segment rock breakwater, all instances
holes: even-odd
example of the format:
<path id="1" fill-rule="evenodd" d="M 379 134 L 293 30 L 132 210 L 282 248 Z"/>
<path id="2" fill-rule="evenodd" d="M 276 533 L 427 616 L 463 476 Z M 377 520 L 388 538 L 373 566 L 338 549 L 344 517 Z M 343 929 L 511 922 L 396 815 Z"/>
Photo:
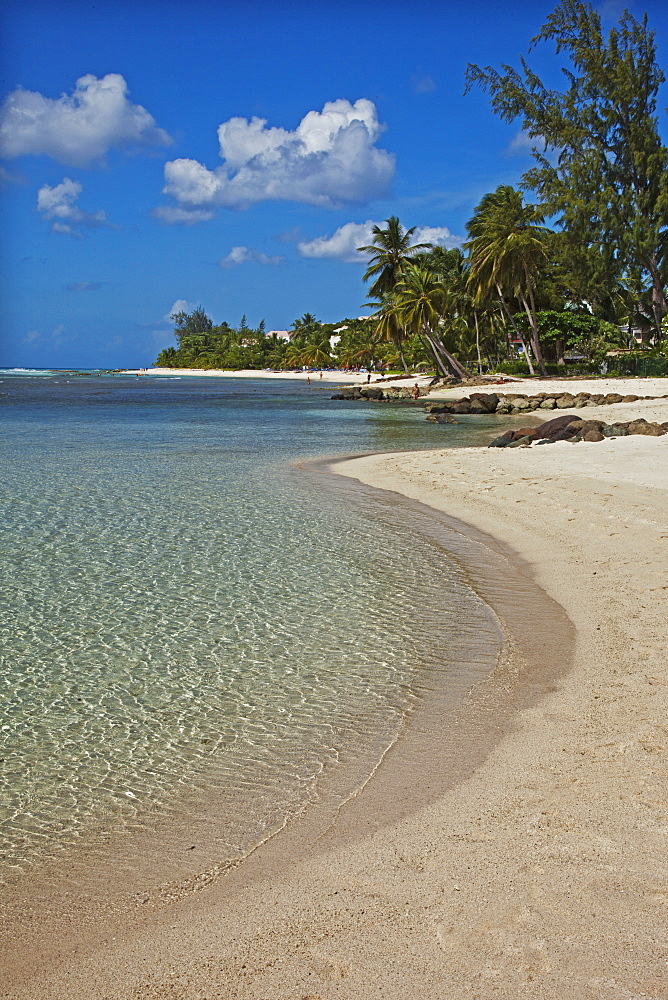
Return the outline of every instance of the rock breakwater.
<path id="1" fill-rule="evenodd" d="M 623 395 L 618 393 L 596 394 L 585 392 L 574 394 L 567 392 L 541 392 L 533 395 L 510 393 L 472 393 L 457 400 L 440 400 L 426 403 L 426 408 L 429 414 L 480 414 L 484 413 L 519 414 L 535 411 L 581 408 L 664 398 L 668 396 L 641 396 L 633 394 Z"/>
<path id="2" fill-rule="evenodd" d="M 534 444 L 545 444 L 560 441 L 578 442 L 583 441 L 595 442 L 610 438 L 631 435 L 660 436 L 668 433 L 668 423 L 651 423 L 642 418 L 630 421 L 608 424 L 601 420 L 587 420 L 568 413 L 536 426 L 508 430 L 494 439 L 487 447 L 525 447 Z"/>

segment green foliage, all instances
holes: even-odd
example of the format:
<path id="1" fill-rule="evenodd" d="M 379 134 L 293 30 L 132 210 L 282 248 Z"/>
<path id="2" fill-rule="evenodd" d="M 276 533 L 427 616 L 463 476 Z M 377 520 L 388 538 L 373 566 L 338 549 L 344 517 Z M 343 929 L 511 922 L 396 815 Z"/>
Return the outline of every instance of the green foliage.
<path id="1" fill-rule="evenodd" d="M 611 348 L 626 347 L 626 338 L 617 326 L 595 317 L 589 313 L 566 311 L 545 310 L 537 313 L 537 324 L 540 337 L 545 349 L 545 356 L 550 360 L 560 360 L 568 350 L 575 350 L 583 354 L 590 360 L 604 356 Z M 514 317 L 518 328 L 525 331 L 528 327 L 528 322 L 525 314 L 518 314 Z"/>
<path id="2" fill-rule="evenodd" d="M 248 327 L 245 315 L 236 330 L 225 322 L 216 327 L 204 310 L 199 307 L 191 313 L 181 312 L 172 316 L 178 348 L 168 347 L 159 354 L 156 364 L 161 367 L 235 370 L 277 367 L 281 364 L 287 349 L 287 344 L 279 338 L 266 336 L 264 321 L 255 329 Z"/>
<path id="3" fill-rule="evenodd" d="M 583 0 L 561 0 L 531 44 L 548 41 L 569 58 L 564 70 L 568 85 L 563 91 L 547 88 L 522 57 L 521 69 L 468 66 L 467 87 L 477 83 L 490 93 L 492 108 L 507 122 L 519 120 L 526 134 L 535 141 L 532 152 L 536 165 L 524 175 L 524 183 L 538 193 L 547 215 L 556 215 L 576 255 L 585 260 L 580 248 L 594 247 L 607 272 L 606 281 L 623 280 L 632 285 L 647 277 L 651 287 L 651 310 L 657 335 L 661 336 L 661 320 L 668 310 L 665 294 L 668 208 L 668 150 L 660 141 L 656 113 L 656 93 L 665 76 L 657 65 L 653 32 L 648 29 L 646 16 L 638 22 L 626 10 L 605 39 L 599 13 Z"/>
<path id="4" fill-rule="evenodd" d="M 373 232 L 373 244 L 361 247 L 359 251 L 371 255 L 363 280 L 375 279 L 368 292 L 372 297 L 380 299 L 392 293 L 402 273 L 407 262 L 421 250 L 429 249 L 431 244 L 411 244 L 411 238 L 416 226 L 405 231 L 397 216 L 392 216 L 386 220 L 386 229 L 374 225 Z"/>

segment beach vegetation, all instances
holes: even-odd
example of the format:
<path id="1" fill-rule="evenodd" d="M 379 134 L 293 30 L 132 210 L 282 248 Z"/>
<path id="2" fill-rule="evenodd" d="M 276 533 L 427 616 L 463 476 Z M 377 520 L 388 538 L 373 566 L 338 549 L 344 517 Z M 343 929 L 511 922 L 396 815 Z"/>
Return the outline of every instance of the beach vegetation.
<path id="1" fill-rule="evenodd" d="M 449 248 L 415 241 L 416 225 L 408 228 L 394 215 L 373 227 L 371 242 L 358 248 L 368 259 L 364 274 L 371 316 L 323 324 L 313 313 L 304 312 L 285 335 L 267 334 L 263 322 L 251 329 L 244 316 L 236 329 L 224 322 L 216 327 L 201 307 L 174 315 L 176 345 L 161 352 L 157 364 L 174 367 L 303 369 L 334 367 L 404 373 L 427 370 L 451 378 L 496 371 L 538 374 L 610 370 L 610 352 L 626 352 L 619 366 L 660 368 L 666 362 L 662 350 L 668 334 L 668 151 L 660 142 L 656 112 L 657 89 L 665 77 L 656 62 L 654 37 L 645 17 L 638 21 L 626 12 L 606 35 L 599 14 L 586 0 L 561 0 L 529 46 L 551 43 L 565 64 L 563 89 L 548 88 L 522 57 L 518 68 L 468 65 L 466 87 L 479 85 L 489 93 L 493 110 L 506 122 L 518 122 L 532 143 L 533 166 L 524 173 L 520 188 L 505 184 L 483 195 L 466 226 L 467 238 L 461 247 Z"/>
<path id="2" fill-rule="evenodd" d="M 525 135 L 532 141 L 533 167 L 524 174 L 523 185 L 537 193 L 545 217 L 553 217 L 571 248 L 571 259 L 591 274 L 615 279 L 637 294 L 648 289 L 655 338 L 662 339 L 662 320 L 668 311 L 665 291 L 668 244 L 668 150 L 660 140 L 656 110 L 657 90 L 665 78 L 656 61 L 654 34 L 648 27 L 647 15 L 637 21 L 627 10 L 605 37 L 600 14 L 588 1 L 561 0 L 531 43 L 531 50 L 541 42 L 553 43 L 557 54 L 565 56 L 564 89 L 548 88 L 522 57 L 519 70 L 505 64 L 501 70 L 469 64 L 466 75 L 467 88 L 477 84 L 490 94 L 493 110 L 506 122 L 519 122 Z"/>

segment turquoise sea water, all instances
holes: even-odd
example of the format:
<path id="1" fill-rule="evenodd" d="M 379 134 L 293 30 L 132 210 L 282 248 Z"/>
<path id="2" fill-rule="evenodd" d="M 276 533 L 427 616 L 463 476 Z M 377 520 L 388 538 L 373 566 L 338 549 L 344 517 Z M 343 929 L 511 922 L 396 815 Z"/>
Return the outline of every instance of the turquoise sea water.
<path id="1" fill-rule="evenodd" d="M 16 875 L 105 828 L 142 825 L 145 816 L 169 809 L 182 790 L 204 795 L 212 782 L 223 799 L 217 851 L 237 857 L 318 794 L 318 779 L 344 754 L 370 754 L 359 773 L 391 742 L 415 698 L 425 662 L 447 674 L 486 627 L 485 611 L 442 551 L 407 526 L 404 514 L 297 468 L 295 462 L 317 455 L 469 444 L 494 421 L 475 417 L 454 425 L 431 425 L 418 408 L 330 401 L 331 388 L 268 380 L 129 377 L 88 374 L 0 372 L 0 523 L 0 845 L 4 874 Z"/>

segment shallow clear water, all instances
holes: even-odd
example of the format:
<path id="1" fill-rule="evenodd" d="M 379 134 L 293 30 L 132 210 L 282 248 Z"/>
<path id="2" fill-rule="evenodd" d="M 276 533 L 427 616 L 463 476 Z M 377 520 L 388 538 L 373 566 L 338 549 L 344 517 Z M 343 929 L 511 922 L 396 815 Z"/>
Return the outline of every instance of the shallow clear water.
<path id="1" fill-rule="evenodd" d="M 341 752 L 377 752 L 393 738 L 419 687 L 421 669 L 438 651 L 443 672 L 462 660 L 487 626 L 483 608 L 439 549 L 407 530 L 401 516 L 333 488 L 293 467 L 296 461 L 313 455 L 464 444 L 491 423 L 484 418 L 445 426 L 428 424 L 419 408 L 329 401 L 330 391 L 294 382 L 211 379 L 167 379 L 2 373 L 0 377 L 0 508 L 2 519 L 0 595 L 0 849 L 6 871 L 15 873 L 102 828 L 142 823 L 143 815 L 166 809 L 182 790 L 224 788 L 229 814 L 219 826 L 219 850 L 231 857 L 241 854 L 317 793 L 318 775 L 334 767 Z"/>

